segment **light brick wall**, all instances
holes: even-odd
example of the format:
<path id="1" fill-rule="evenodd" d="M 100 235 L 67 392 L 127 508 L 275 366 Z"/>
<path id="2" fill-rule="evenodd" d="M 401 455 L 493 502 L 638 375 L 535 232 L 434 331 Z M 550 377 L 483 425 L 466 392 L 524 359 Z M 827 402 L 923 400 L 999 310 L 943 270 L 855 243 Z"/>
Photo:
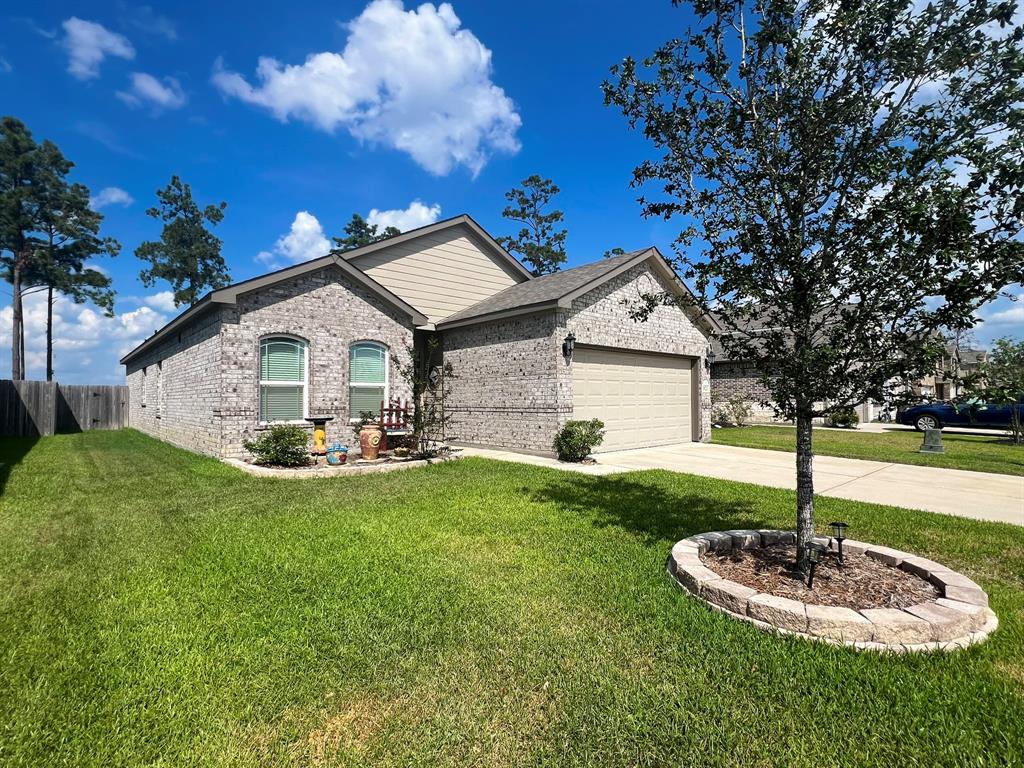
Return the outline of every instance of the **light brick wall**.
<path id="1" fill-rule="evenodd" d="M 446 404 L 452 416 L 450 438 L 457 441 L 549 452 L 556 429 L 572 417 L 572 370 L 561 354 L 562 341 L 571 329 L 579 343 L 695 357 L 693 372 L 702 398 L 697 434 L 702 441 L 710 438 L 710 380 L 703 365 L 708 340 L 685 313 L 676 307 L 658 307 L 648 321 L 640 324 L 629 317 L 630 306 L 641 291 L 659 291 L 668 288 L 644 265 L 640 265 L 576 300 L 571 307 L 448 330 L 443 335 L 445 361 L 451 363 L 456 377 Z"/>
<path id="2" fill-rule="evenodd" d="M 752 412 L 749 422 L 754 423 L 771 423 L 781 421 L 770 405 L 762 405 L 763 402 L 773 402 L 772 395 L 760 380 L 757 368 L 752 364 L 743 362 L 723 361 L 712 364 L 711 395 L 713 403 L 724 402 L 737 395 L 742 397 Z"/>
<path id="3" fill-rule="evenodd" d="M 559 397 L 557 367 L 561 362 L 560 340 L 554 311 L 549 311 L 444 331 L 442 338 L 445 363 L 451 363 L 454 378 L 449 385 L 445 406 L 450 418 L 448 438 L 455 441 L 549 452 L 555 431 L 570 407 L 569 402 Z"/>
<path id="4" fill-rule="evenodd" d="M 211 455 L 218 455 L 221 443 L 220 422 L 216 414 L 220 404 L 220 308 L 213 308 L 182 329 L 129 363 L 126 368 L 129 391 L 129 424 L 136 429 L 183 448 Z"/>
<path id="5" fill-rule="evenodd" d="M 259 424 L 259 341 L 267 335 L 283 334 L 305 339 L 309 352 L 309 413 L 335 416 L 328 426 L 328 440 L 354 441 L 348 413 L 348 348 L 354 341 L 376 340 L 403 357 L 413 337 L 412 322 L 361 286 L 352 283 L 334 266 L 240 296 L 237 305 L 214 308 L 177 335 L 128 365 L 132 425 L 178 446 L 215 455 L 243 458 L 242 440 L 256 436 L 266 426 Z M 710 384 L 703 363 L 708 341 L 685 313 L 674 307 L 659 307 L 645 324 L 630 320 L 628 303 L 642 291 L 666 288 L 643 264 L 575 301 L 572 307 L 450 330 L 442 335 L 445 360 L 454 368 L 446 406 L 451 418 L 448 439 L 549 452 L 555 431 L 572 415 L 572 367 L 561 355 L 562 338 L 572 329 L 580 343 L 692 356 L 701 398 L 699 437 L 706 439 L 710 432 Z M 405 398 L 412 396 L 390 360 L 390 396 Z M 143 366 L 146 370 L 146 408 L 142 408 Z"/>
<path id="6" fill-rule="evenodd" d="M 330 415 L 335 418 L 328 424 L 326 439 L 352 445 L 354 439 L 348 404 L 349 348 L 355 341 L 377 341 L 404 360 L 407 346 L 412 344 L 413 328 L 411 321 L 374 294 L 347 279 L 337 267 L 333 266 L 239 296 L 237 304 L 225 308 L 221 333 L 223 398 L 219 410 L 222 427 L 222 455 L 235 458 L 247 456 L 241 441 L 257 436 L 265 426 L 259 423 L 259 348 L 262 337 L 278 334 L 298 337 L 308 343 L 309 387 L 308 401 L 310 415 Z M 404 399 L 411 396 L 408 386 L 401 380 L 389 353 L 390 396 Z"/>
<path id="7" fill-rule="evenodd" d="M 338 268 L 333 266 L 240 296 L 237 304 L 214 308 L 176 334 L 127 365 L 131 426 L 186 449 L 213 455 L 240 458 L 246 455 L 241 441 L 257 436 L 267 426 L 259 424 L 259 342 L 265 336 L 279 334 L 302 338 L 308 345 L 310 414 L 335 416 L 328 426 L 328 440 L 354 444 L 354 434 L 349 421 L 348 394 L 349 346 L 356 341 L 378 341 L 404 360 L 413 335 L 412 322 L 374 294 L 347 279 Z M 412 395 L 389 356 L 390 396 L 406 399 Z"/>
<path id="8" fill-rule="evenodd" d="M 670 290 L 668 285 L 646 263 L 642 263 L 575 300 L 570 311 L 561 313 L 559 341 L 570 331 L 576 335 L 577 343 L 694 357 L 692 372 L 700 398 L 699 417 L 695 426 L 694 439 L 710 440 L 710 381 L 705 364 L 708 340 L 705 334 L 685 311 L 676 306 L 657 306 L 647 320 L 642 322 L 631 319 L 630 313 L 643 293 L 658 293 Z M 559 388 L 571 400 L 572 378 L 571 366 L 559 366 Z"/>

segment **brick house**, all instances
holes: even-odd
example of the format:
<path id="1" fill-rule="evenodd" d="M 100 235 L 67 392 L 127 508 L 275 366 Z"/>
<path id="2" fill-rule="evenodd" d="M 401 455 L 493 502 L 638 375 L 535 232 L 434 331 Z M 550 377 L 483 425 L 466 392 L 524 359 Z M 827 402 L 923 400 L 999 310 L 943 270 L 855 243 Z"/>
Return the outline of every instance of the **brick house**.
<path id="1" fill-rule="evenodd" d="M 647 323 L 631 320 L 629 303 L 643 293 L 662 290 L 684 295 L 687 290 L 655 248 L 648 248 L 536 279 L 465 214 L 344 253 L 335 253 L 213 291 L 123 357 L 130 394 L 130 423 L 140 430 L 187 449 L 222 457 L 244 457 L 243 441 L 282 421 L 308 426 L 305 416 L 329 414 L 328 441 L 352 442 L 352 425 L 362 411 L 378 411 L 380 402 L 410 397 L 408 385 L 398 377 L 396 362 L 434 335 L 455 376 L 446 394 L 450 441 L 550 453 L 553 435 L 567 419 L 598 417 L 608 425 L 603 451 L 710 438 L 710 377 L 706 364 L 709 336 L 718 327 L 713 319 L 675 306 L 659 306 Z"/>
<path id="2" fill-rule="evenodd" d="M 713 404 L 723 403 L 739 395 L 751 410 L 750 423 L 772 423 L 781 421 L 772 406 L 773 396 L 760 380 L 760 371 L 753 362 L 732 358 L 720 342 L 721 332 L 712 338 L 710 354 L 711 386 L 711 399 Z M 987 359 L 987 351 L 958 345 L 951 342 L 946 345 L 945 353 L 940 359 L 935 373 L 924 377 L 910 386 L 908 395 L 921 400 L 952 400 L 963 394 L 962 377 L 974 374 Z M 861 422 L 870 422 L 887 412 L 892 415 L 896 407 L 893 403 L 885 404 L 869 401 L 855 407 Z M 753 318 L 740 333 L 753 333 L 760 326 L 757 318 Z"/>

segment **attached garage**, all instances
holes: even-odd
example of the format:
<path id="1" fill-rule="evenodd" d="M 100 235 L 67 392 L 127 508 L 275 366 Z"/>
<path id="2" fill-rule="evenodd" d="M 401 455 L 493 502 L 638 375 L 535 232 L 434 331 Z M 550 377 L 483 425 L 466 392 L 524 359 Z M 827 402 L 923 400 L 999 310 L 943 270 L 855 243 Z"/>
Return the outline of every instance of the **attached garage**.
<path id="1" fill-rule="evenodd" d="M 605 452 L 711 439 L 710 385 L 705 362 L 710 336 L 721 331 L 711 316 L 700 313 L 693 296 L 658 251 L 650 247 L 521 282 L 435 324 L 442 337 L 444 360 L 452 366 L 456 379 L 448 405 L 453 442 L 505 447 L 545 453 L 551 452 L 554 438 L 567 420 L 598 418 L 606 425 L 605 439 L 596 451 Z M 639 298 L 672 295 L 680 300 L 659 302 L 642 319 L 634 313 Z"/>
<path id="2" fill-rule="evenodd" d="M 598 418 L 606 424 L 605 440 L 597 450 L 603 452 L 691 441 L 693 436 L 692 357 L 597 348 L 577 347 L 573 364 L 573 419 Z"/>

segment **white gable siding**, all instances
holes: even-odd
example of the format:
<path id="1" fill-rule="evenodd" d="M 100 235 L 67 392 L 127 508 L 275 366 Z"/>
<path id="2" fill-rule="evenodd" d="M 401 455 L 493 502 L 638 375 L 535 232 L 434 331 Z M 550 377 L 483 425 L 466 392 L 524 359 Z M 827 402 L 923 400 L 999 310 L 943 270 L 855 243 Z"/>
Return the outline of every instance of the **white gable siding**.
<path id="1" fill-rule="evenodd" d="M 482 250 L 464 228 L 460 227 L 418 238 L 353 259 L 351 263 L 429 318 L 430 322 L 435 323 L 500 291 L 526 279 Z"/>

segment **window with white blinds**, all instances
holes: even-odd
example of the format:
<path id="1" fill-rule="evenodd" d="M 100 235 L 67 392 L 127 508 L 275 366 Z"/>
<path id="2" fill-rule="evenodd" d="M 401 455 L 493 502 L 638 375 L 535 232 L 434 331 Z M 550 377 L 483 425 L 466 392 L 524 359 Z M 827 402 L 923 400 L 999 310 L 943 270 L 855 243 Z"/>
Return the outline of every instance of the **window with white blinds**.
<path id="1" fill-rule="evenodd" d="M 388 363 L 386 346 L 372 342 L 361 342 L 350 346 L 350 376 L 349 411 L 351 420 L 358 420 L 363 412 L 379 413 L 381 401 L 387 400 L 388 380 Z"/>
<path id="2" fill-rule="evenodd" d="M 304 418 L 306 410 L 307 369 L 306 344 L 302 341 L 285 337 L 263 338 L 260 347 L 260 421 L 265 422 L 298 421 Z"/>

